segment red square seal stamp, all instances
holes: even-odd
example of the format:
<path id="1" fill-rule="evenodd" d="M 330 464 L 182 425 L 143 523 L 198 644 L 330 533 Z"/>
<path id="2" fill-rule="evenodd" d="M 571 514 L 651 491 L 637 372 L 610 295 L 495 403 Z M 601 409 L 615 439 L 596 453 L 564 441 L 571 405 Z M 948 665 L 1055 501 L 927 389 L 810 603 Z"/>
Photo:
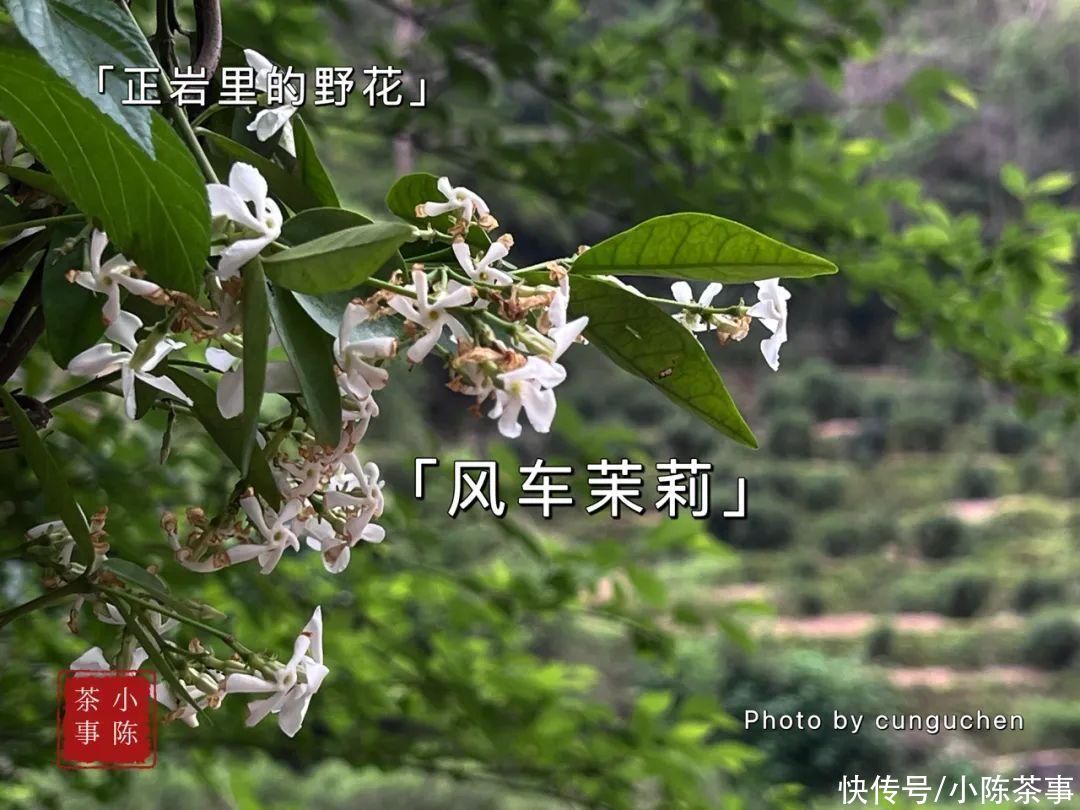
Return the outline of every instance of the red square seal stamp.
<path id="1" fill-rule="evenodd" d="M 112 769 L 151 768 L 157 763 L 157 708 L 155 699 L 156 673 L 151 670 L 102 671 L 96 670 L 63 670 L 58 675 L 57 765 L 66 769 Z"/>

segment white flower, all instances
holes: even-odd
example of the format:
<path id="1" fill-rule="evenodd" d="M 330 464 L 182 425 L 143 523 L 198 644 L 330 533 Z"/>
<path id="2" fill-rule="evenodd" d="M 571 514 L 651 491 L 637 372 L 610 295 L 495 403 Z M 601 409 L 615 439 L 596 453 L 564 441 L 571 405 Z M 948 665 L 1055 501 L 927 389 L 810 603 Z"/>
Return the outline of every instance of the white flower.
<path id="1" fill-rule="evenodd" d="M 781 286 L 778 278 L 774 278 L 755 282 L 758 288 L 758 301 L 746 312 L 750 317 L 759 319 L 772 334 L 771 338 L 761 341 L 761 351 L 771 369 L 777 371 L 779 367 L 779 349 L 787 340 L 788 301 L 791 297 L 791 292 Z"/>
<path id="2" fill-rule="evenodd" d="M 413 273 L 414 283 L 412 287 L 416 294 L 416 301 L 401 295 L 395 295 L 387 302 L 397 312 L 426 331 L 409 349 L 406 356 L 412 364 L 421 362 L 436 345 L 444 330 L 448 328 L 453 336 L 459 340 L 468 338 L 468 333 L 459 321 L 446 310 L 466 306 L 473 301 L 473 289 L 450 281 L 445 291 L 438 295 L 434 301 L 428 302 L 428 284 L 426 274 L 417 268 Z"/>
<path id="3" fill-rule="evenodd" d="M 286 548 L 290 547 L 299 552 L 300 545 L 295 533 L 290 526 L 300 513 L 303 503 L 298 499 L 289 500 L 278 513 L 268 507 L 263 508 L 255 495 L 249 495 L 241 498 L 240 503 L 252 524 L 257 528 L 265 541 L 257 555 L 261 573 L 268 574 L 272 572 L 282 557 Z"/>
<path id="4" fill-rule="evenodd" d="M 198 727 L 197 716 L 193 707 L 186 703 L 178 703 L 168 685 L 160 681 L 153 686 L 155 700 L 170 711 L 169 719 L 179 719 L 191 727 Z M 94 646 L 70 664 L 68 669 L 75 671 L 104 673 L 113 671 L 100 647 Z M 149 658 L 143 647 L 137 647 L 132 650 L 130 664 L 123 669 L 138 669 Z M 203 709 L 209 702 L 213 705 L 209 698 L 196 688 L 185 684 L 188 693 Z"/>
<path id="5" fill-rule="evenodd" d="M 75 671 L 107 672 L 114 671 L 105 657 L 100 647 L 94 646 L 70 664 L 68 669 Z M 140 668 L 149 656 L 141 646 L 137 646 L 130 651 L 130 660 L 125 667 L 120 665 L 119 669 L 127 669 L 134 670 Z"/>
<path id="6" fill-rule="evenodd" d="M 32 527 L 26 531 L 25 536 L 28 540 L 34 540 L 47 535 L 59 533 L 60 534 L 66 534 L 66 529 L 64 523 L 59 520 L 54 521 L 49 521 Z"/>
<path id="7" fill-rule="evenodd" d="M 217 386 L 216 399 L 220 414 L 227 419 L 234 418 L 242 412 L 244 391 L 243 380 L 243 362 L 240 358 L 223 349 L 208 346 L 205 351 L 206 362 L 222 374 Z M 264 391 L 270 393 L 285 393 L 299 390 L 299 384 L 291 364 L 284 362 L 268 362 L 266 366 Z"/>
<path id="8" fill-rule="evenodd" d="M 559 279 L 559 286 L 554 295 L 547 312 L 547 320 L 549 327 L 546 335 L 556 344 L 551 359 L 556 360 L 578 339 L 587 326 L 589 321 L 588 316 L 583 316 L 567 323 L 567 316 L 569 301 L 569 281 L 568 276 L 564 275 Z"/>
<path id="9" fill-rule="evenodd" d="M 0 119 L 0 162 L 6 165 L 12 165 L 17 149 L 18 135 L 14 126 L 7 120 Z"/>
<path id="10" fill-rule="evenodd" d="M 287 82 L 282 81 L 280 85 L 284 102 L 279 105 L 260 110 L 246 129 L 255 133 L 258 140 L 264 142 L 281 130 L 280 144 L 284 150 L 295 157 L 295 143 L 290 119 L 298 111 L 301 101 Z M 260 53 L 252 49 L 244 49 L 245 58 L 249 66 L 255 70 L 255 88 L 265 94 L 268 90 L 270 74 L 278 72 L 278 68 Z"/>
<path id="11" fill-rule="evenodd" d="M 486 229 L 497 227 L 497 221 L 491 216 L 489 207 L 480 196 L 465 187 L 453 187 L 447 177 L 440 177 L 437 183 L 438 190 L 447 199 L 443 202 L 426 202 L 416 206 L 415 213 L 417 217 L 429 218 L 453 212 L 458 216 L 460 222 L 467 224 L 472 222 L 474 214 L 479 214 L 477 221 L 480 226 Z"/>
<path id="12" fill-rule="evenodd" d="M 387 336 L 375 336 L 356 340 L 352 338 L 352 332 L 361 323 L 369 319 L 370 313 L 362 304 L 350 303 L 345 310 L 334 349 L 341 372 L 339 383 L 345 392 L 359 401 L 369 397 L 373 390 L 379 390 L 385 387 L 389 376 L 386 370 L 368 363 L 366 359 L 385 359 L 396 355 L 397 343 L 395 338 Z"/>
<path id="13" fill-rule="evenodd" d="M 280 235 L 283 219 L 280 209 L 275 201 L 269 198 L 267 182 L 256 168 L 246 163 L 236 163 L 231 167 L 228 185 L 217 183 L 206 184 L 212 217 L 225 217 L 240 227 L 243 233 L 241 237 L 223 249 L 215 248 L 220 258 L 217 273 L 224 280 L 237 275 L 241 267 L 257 255 Z"/>
<path id="14" fill-rule="evenodd" d="M 207 347 L 205 353 L 206 362 L 218 371 L 222 372 L 222 376 L 219 380 L 216 395 L 217 405 L 222 416 L 227 419 L 232 418 L 240 414 L 243 409 L 243 376 L 241 359 L 235 356 L 226 350 L 213 347 Z"/>
<path id="15" fill-rule="evenodd" d="M 22 168 L 30 168 L 34 162 L 34 157 L 26 152 L 17 155 L 18 141 L 18 135 L 16 129 L 9 121 L 0 119 L 0 164 Z M 0 173 L 0 189 L 6 187 L 10 181 L 6 174 Z M 41 230 L 37 227 L 34 232 Z"/>
<path id="16" fill-rule="evenodd" d="M 269 697 L 250 702 L 246 726 L 254 726 L 269 714 L 279 714 L 278 727 L 291 738 L 300 730 L 312 697 L 318 690 L 329 671 L 323 662 L 321 608 L 316 608 L 310 620 L 294 643 L 293 654 L 289 661 L 277 674 L 274 680 L 246 674 L 232 674 L 225 680 L 224 693 L 271 693 Z"/>
<path id="17" fill-rule="evenodd" d="M 556 410 L 556 399 L 552 389 L 566 379 L 565 369 L 560 365 L 534 356 L 529 358 L 522 367 L 501 374 L 497 377 L 503 387 L 495 389 L 495 403 L 488 416 L 497 420 L 500 433 L 508 438 L 517 438 L 521 433 L 520 414 L 523 409 L 531 425 L 539 433 L 549 432 Z"/>
<path id="18" fill-rule="evenodd" d="M 106 337 L 120 344 L 126 350 L 118 350 L 108 343 L 100 343 L 84 351 L 71 360 L 67 370 L 71 373 L 82 376 L 95 377 L 120 369 L 126 415 L 134 419 L 136 412 L 135 381 L 139 380 L 190 406 L 192 402 L 170 378 L 149 373 L 173 350 L 182 348 L 184 344 L 163 336 L 155 335 L 140 343 L 136 341 L 135 334 L 142 326 L 142 322 L 133 314 L 121 311 L 116 320 L 106 329 Z"/>
<path id="19" fill-rule="evenodd" d="M 167 683 L 159 682 L 154 685 L 154 699 L 169 711 L 166 720 L 179 720 L 194 729 L 199 725 L 196 710 L 186 701 L 179 700 L 175 697 L 171 688 Z M 197 687 L 181 682 L 190 698 L 203 708 L 209 703 L 208 696 L 204 695 Z"/>
<path id="20" fill-rule="evenodd" d="M 639 297 L 646 297 L 642 291 L 635 287 L 626 283 L 616 276 L 612 275 L 597 275 L 596 278 L 603 280 L 616 286 Z"/>
<path id="21" fill-rule="evenodd" d="M 385 530 L 374 524 L 367 523 L 356 537 L 342 533 L 340 536 L 326 520 L 312 518 L 306 523 L 307 535 L 306 541 L 309 548 L 320 551 L 325 569 L 331 573 L 339 573 L 347 567 L 350 559 L 352 546 L 361 540 L 370 543 L 380 543 L 385 537 Z"/>
<path id="22" fill-rule="evenodd" d="M 556 412 L 556 400 L 553 390 L 566 379 L 566 369 L 556 361 L 576 341 L 588 324 L 588 316 L 583 316 L 569 322 L 565 321 L 569 292 L 568 282 L 564 276 L 547 314 L 550 325 L 547 336 L 554 344 L 549 358 L 530 356 L 521 367 L 498 375 L 500 386 L 494 390 L 495 403 L 488 415 L 498 421 L 499 432 L 508 438 L 516 438 L 521 434 L 520 415 L 523 410 L 533 428 L 540 433 L 549 432 Z"/>
<path id="23" fill-rule="evenodd" d="M 384 483 L 380 477 L 380 470 L 374 462 L 361 463 L 355 453 L 347 453 L 342 459 L 344 470 L 334 475 L 325 496 L 326 505 L 331 508 L 342 508 L 351 516 L 364 516 L 368 519 L 380 516 L 385 508 L 385 501 L 382 491 Z M 346 532 L 353 534 L 347 525 Z"/>
<path id="24" fill-rule="evenodd" d="M 68 669 L 72 670 L 107 671 L 111 671 L 111 667 L 109 663 L 106 659 L 100 647 L 95 646 L 88 650 L 76 659 L 69 665 Z"/>
<path id="25" fill-rule="evenodd" d="M 180 546 L 178 542 L 170 542 L 173 548 L 176 561 L 187 570 L 198 573 L 211 573 L 231 565 L 249 561 L 263 555 L 267 550 L 265 545 L 258 543 L 242 543 L 236 544 L 224 550 L 218 550 L 211 555 L 198 560 L 192 559 L 191 550 L 186 547 Z"/>
<path id="26" fill-rule="evenodd" d="M 474 263 L 469 244 L 461 237 L 456 237 L 451 248 L 460 266 L 474 281 L 497 285 L 509 285 L 514 283 L 514 279 L 507 273 L 494 267 L 493 263 L 506 257 L 513 244 L 512 236 L 503 235 L 490 246 L 484 255 L 479 261 Z"/>
<path id="27" fill-rule="evenodd" d="M 120 316 L 120 287 L 125 288 L 135 295 L 150 298 L 161 294 L 161 289 L 158 285 L 131 275 L 135 265 L 119 253 L 102 264 L 101 260 L 108 241 L 106 233 L 95 229 L 91 238 L 89 253 L 89 270 L 75 272 L 71 278 L 74 282 L 89 290 L 106 295 L 106 301 L 102 310 L 105 323 L 110 324 Z"/>
<path id="28" fill-rule="evenodd" d="M 695 303 L 691 286 L 685 281 L 677 281 L 670 286 L 675 301 L 687 305 L 695 304 L 705 307 L 710 307 L 716 295 L 722 291 L 723 285 L 717 282 L 708 284 Z M 684 310 L 674 317 L 692 332 L 701 332 L 716 327 L 708 317 L 703 317 L 701 313 L 688 310 Z"/>

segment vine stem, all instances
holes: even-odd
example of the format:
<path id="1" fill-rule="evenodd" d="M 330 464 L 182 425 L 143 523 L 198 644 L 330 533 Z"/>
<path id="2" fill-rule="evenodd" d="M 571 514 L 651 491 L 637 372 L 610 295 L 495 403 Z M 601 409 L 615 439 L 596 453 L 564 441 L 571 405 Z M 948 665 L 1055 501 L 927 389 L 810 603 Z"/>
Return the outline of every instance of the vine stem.
<path id="1" fill-rule="evenodd" d="M 193 129 L 197 129 L 202 124 L 218 112 L 228 108 L 219 103 L 213 103 L 201 112 L 190 122 Z"/>
<path id="2" fill-rule="evenodd" d="M 0 629 L 21 616 L 64 599 L 73 595 L 92 592 L 93 588 L 85 578 L 79 578 L 61 587 L 46 593 L 27 602 L 0 613 Z"/>
<path id="3" fill-rule="evenodd" d="M 207 182 L 218 184 L 219 180 L 186 115 L 182 109 L 169 101 L 173 93 L 173 89 L 168 77 L 166 68 L 162 65 L 155 52 L 153 60 L 157 63 L 158 71 L 158 91 L 163 96 L 161 105 L 168 108 L 175 123 L 196 161 Z M 122 4 L 136 28 L 142 33 L 142 30 L 127 4 Z M 153 54 L 153 49 L 149 40 L 143 32 L 143 38 Z"/>
<path id="4" fill-rule="evenodd" d="M 364 283 L 369 284 L 378 288 L 416 299 L 416 292 L 403 286 L 397 285 L 374 278 L 369 278 Z"/>
<path id="5" fill-rule="evenodd" d="M 708 314 L 724 314 L 742 316 L 746 311 L 747 307 L 743 304 L 734 305 L 727 307 L 720 308 L 702 305 L 695 303 L 684 303 L 669 299 L 642 295 L 640 297 L 644 300 L 662 305 L 673 306 L 680 309 L 693 311 Z"/>
<path id="6" fill-rule="evenodd" d="M 105 586 L 99 586 L 98 590 L 109 595 L 127 602 L 177 620 L 215 636 L 245 657 L 255 656 L 254 652 L 236 640 L 232 634 L 160 604 L 134 595 L 123 590 Z"/>
<path id="7" fill-rule="evenodd" d="M 43 403 L 50 410 L 84 395 L 85 394 L 101 390 L 107 390 L 107 386 L 120 378 L 120 372 L 116 371 L 96 378 L 56 396 Z"/>

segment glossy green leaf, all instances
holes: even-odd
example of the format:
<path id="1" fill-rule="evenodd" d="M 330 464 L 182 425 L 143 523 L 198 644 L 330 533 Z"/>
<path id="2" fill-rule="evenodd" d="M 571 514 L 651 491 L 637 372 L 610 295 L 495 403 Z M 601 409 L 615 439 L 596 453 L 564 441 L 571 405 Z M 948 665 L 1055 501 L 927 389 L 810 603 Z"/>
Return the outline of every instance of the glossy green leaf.
<path id="1" fill-rule="evenodd" d="M 626 370 L 648 381 L 672 400 L 734 440 L 752 447 L 757 447 L 757 441 L 732 400 L 720 376 L 696 337 L 654 304 L 610 282 L 579 275 L 571 273 L 571 291 L 570 312 L 572 317 L 589 316 L 589 324 L 585 334 L 592 344 Z"/>
<path id="2" fill-rule="evenodd" d="M 61 469 L 47 449 L 27 415 L 7 389 L 0 388 L 0 401 L 10 420 L 22 452 L 41 485 L 50 512 L 59 516 L 87 560 L 93 555 L 88 526 L 84 513 L 72 495 Z"/>
<path id="3" fill-rule="evenodd" d="M 260 259 L 256 257 L 244 267 L 242 304 L 244 333 L 242 370 L 243 378 L 243 411 L 241 415 L 241 428 L 242 440 L 240 458 L 250 459 L 255 443 L 260 408 L 264 393 L 270 323 L 266 282 Z M 242 473 L 247 474 L 247 464 L 240 469 Z"/>
<path id="4" fill-rule="evenodd" d="M 414 228 L 403 223 L 391 222 L 376 222 L 325 235 L 282 251 L 264 259 L 264 269 L 267 276 L 274 284 L 304 293 L 317 294 L 350 289 L 366 280 L 397 254 L 398 248 L 413 236 Z"/>
<path id="5" fill-rule="evenodd" d="M 102 309 L 105 299 L 78 285 L 68 281 L 66 275 L 69 271 L 82 269 L 84 262 L 85 240 L 72 244 L 68 241 L 78 233 L 79 227 L 58 228 L 52 235 L 51 245 L 42 276 L 42 304 L 44 312 L 46 344 L 53 358 L 61 368 L 66 368 L 72 358 L 98 341 L 103 332 Z"/>
<path id="6" fill-rule="evenodd" d="M 296 244 L 312 240 L 324 235 L 372 222 L 369 218 L 357 212 L 339 208 L 318 208 L 305 211 L 287 221 L 283 228 L 281 239 L 288 244 Z M 364 284 L 358 284 L 351 289 L 315 295 L 296 292 L 294 296 L 308 315 L 325 331 L 332 336 L 337 337 L 345 309 L 351 300 L 365 294 Z M 357 328 L 357 337 L 379 334 L 400 336 L 400 320 L 387 318 L 363 323 Z M 405 267 L 400 255 L 395 254 L 384 265 L 380 274 Z M 370 325 L 381 324 L 382 331 L 370 331 Z M 365 333 L 362 327 L 369 327 Z"/>
<path id="7" fill-rule="evenodd" d="M 246 437 L 241 433 L 241 416 L 226 420 L 219 411 L 214 390 L 198 378 L 175 367 L 169 367 L 165 372 L 193 402 L 192 411 L 211 438 L 239 470 L 246 470 L 245 479 L 263 499 L 275 506 L 280 500 L 277 486 L 264 453 L 257 446 L 245 457 Z"/>
<path id="8" fill-rule="evenodd" d="M 283 226 L 280 240 L 289 245 L 298 245 L 333 233 L 362 225 L 371 224 L 372 220 L 364 214 L 350 210 L 337 207 L 319 207 L 306 210 L 289 219 Z"/>
<path id="9" fill-rule="evenodd" d="M 837 272 L 836 266 L 827 260 L 786 245 L 736 222 L 712 215 L 699 213 L 680 213 L 653 218 L 590 248 L 574 262 L 574 272 L 579 274 L 648 275 L 714 282 L 743 283 L 774 277 L 807 277 Z"/>
<path id="10" fill-rule="evenodd" d="M 432 218 L 420 218 L 415 215 L 416 205 L 427 202 L 441 202 L 446 200 L 437 187 L 438 177 L 428 173 L 412 173 L 399 178 L 393 185 L 387 194 L 386 203 L 388 209 L 398 217 L 422 227 L 432 227 L 445 233 L 452 225 L 451 217 L 448 213 Z M 468 242 L 474 246 L 486 248 L 490 243 L 490 239 L 482 229 L 473 224 L 467 235 Z"/>
<path id="11" fill-rule="evenodd" d="M 94 0 L 7 0 L 12 20 L 22 35 L 49 66 L 84 98 L 110 118 L 152 158 L 155 153 L 150 107 L 143 105 L 126 105 L 122 103 L 127 94 L 127 78 L 124 73 L 124 67 L 156 67 L 157 63 L 143 35 L 127 11 L 117 3 Z M 104 93 L 98 93 L 99 66 L 112 65 L 116 69 L 105 72 Z"/>
<path id="12" fill-rule="evenodd" d="M 151 278 L 166 287 L 194 294 L 198 289 L 206 256 L 209 251 L 210 219 L 204 182 L 192 157 L 165 120 L 155 113 L 151 117 L 151 129 L 157 160 L 151 158 L 132 141 L 120 126 L 102 114 L 35 57 L 28 53 L 0 50 L 0 70 L 7 78 L 0 86 L 0 117 L 11 120 L 26 143 L 48 168 L 67 197 L 101 224 L 119 250 L 146 270 Z"/>
<path id="13" fill-rule="evenodd" d="M 198 134 L 209 142 L 211 156 L 216 156 L 215 167 L 223 176 L 227 175 L 229 164 L 235 161 L 247 163 L 256 168 L 267 181 L 272 196 L 281 200 L 287 207 L 296 212 L 325 205 L 316 194 L 306 187 L 300 178 L 292 174 L 273 160 L 226 136 L 207 128 L 199 128 Z"/>
<path id="14" fill-rule="evenodd" d="M 307 314 L 288 290 L 272 288 L 269 298 L 271 317 L 285 351 L 297 374 L 307 411 L 309 423 L 320 443 L 333 446 L 339 441 L 342 421 L 340 396 L 334 370 L 333 341 Z"/>
<path id="15" fill-rule="evenodd" d="M 299 116 L 293 116 L 292 122 L 295 152 L 295 161 L 293 172 L 300 180 L 303 185 L 318 201 L 321 206 L 340 207 L 340 201 L 331 179 L 318 155 L 306 126 Z"/>

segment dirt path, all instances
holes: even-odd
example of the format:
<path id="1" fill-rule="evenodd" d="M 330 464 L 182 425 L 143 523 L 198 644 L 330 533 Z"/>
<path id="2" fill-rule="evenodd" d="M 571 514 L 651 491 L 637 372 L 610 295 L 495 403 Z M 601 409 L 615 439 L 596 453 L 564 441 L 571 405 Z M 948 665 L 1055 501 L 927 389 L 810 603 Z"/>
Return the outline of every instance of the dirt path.
<path id="1" fill-rule="evenodd" d="M 767 626 L 773 634 L 780 636 L 812 638 L 855 638 L 866 634 L 886 618 L 893 629 L 902 633 L 922 634 L 938 632 L 950 623 L 945 617 L 934 613 L 901 613 L 888 617 L 866 612 L 828 614 L 812 617 L 780 617 Z"/>
<path id="2" fill-rule="evenodd" d="M 960 670 L 944 666 L 930 666 L 926 667 L 891 667 L 886 670 L 887 678 L 899 689 L 927 689 L 935 691 L 948 691 L 958 687 L 969 688 L 973 680 L 985 685 L 1016 687 L 1042 687 L 1048 682 L 1047 674 L 1033 668 L 1018 666 L 993 666 L 978 670 Z"/>

